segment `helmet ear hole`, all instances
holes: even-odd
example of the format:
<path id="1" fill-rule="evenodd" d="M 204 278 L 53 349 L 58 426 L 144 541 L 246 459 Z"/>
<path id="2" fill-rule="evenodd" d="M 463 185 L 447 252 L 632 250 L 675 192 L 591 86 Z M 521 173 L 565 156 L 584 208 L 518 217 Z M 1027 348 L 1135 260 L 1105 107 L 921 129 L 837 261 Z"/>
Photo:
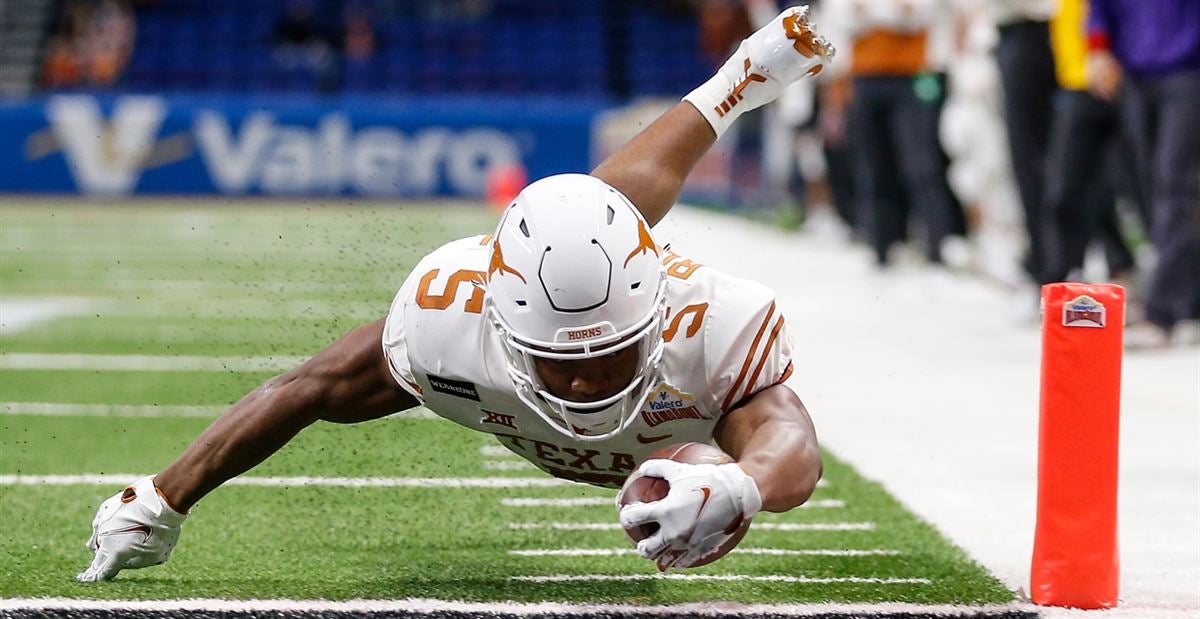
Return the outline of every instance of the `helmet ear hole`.
<path id="1" fill-rule="evenodd" d="M 528 305 L 527 304 L 526 300 L 520 299 L 516 299 L 515 302 L 519 307 L 525 307 Z"/>
<path id="2" fill-rule="evenodd" d="M 614 209 L 610 206 L 606 205 L 607 211 L 607 225 L 612 225 L 615 217 L 615 213 Z"/>
<path id="3" fill-rule="evenodd" d="M 531 238 L 531 235 L 528 229 L 527 224 L 525 219 L 522 219 L 518 226 L 520 230 L 526 238 Z"/>
<path id="4" fill-rule="evenodd" d="M 641 281 L 636 281 L 638 282 L 633 282 L 630 287 L 631 290 L 635 290 L 639 288 L 641 283 Z"/>

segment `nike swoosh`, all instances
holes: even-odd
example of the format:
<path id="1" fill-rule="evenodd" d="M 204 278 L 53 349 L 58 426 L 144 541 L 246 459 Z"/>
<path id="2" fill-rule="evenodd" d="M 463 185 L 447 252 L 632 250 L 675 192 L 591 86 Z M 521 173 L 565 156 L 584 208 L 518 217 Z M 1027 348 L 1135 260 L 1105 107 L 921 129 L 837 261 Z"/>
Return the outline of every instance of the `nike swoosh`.
<path id="1" fill-rule="evenodd" d="M 673 434 L 659 435 L 644 435 L 639 433 L 635 436 L 639 442 L 643 444 L 647 444 L 664 440 L 671 437 Z"/>
<path id="2" fill-rule="evenodd" d="M 702 486 L 696 489 L 703 493 L 703 497 L 702 502 L 697 510 L 696 521 L 698 521 L 702 512 L 706 505 L 711 495 L 711 488 L 707 486 Z"/>
<path id="3" fill-rule="evenodd" d="M 99 534 L 99 536 L 113 535 L 125 533 L 141 533 L 145 536 L 142 541 L 144 543 L 149 540 L 152 535 L 152 528 L 147 525 L 135 525 L 122 529 L 114 530 Z"/>

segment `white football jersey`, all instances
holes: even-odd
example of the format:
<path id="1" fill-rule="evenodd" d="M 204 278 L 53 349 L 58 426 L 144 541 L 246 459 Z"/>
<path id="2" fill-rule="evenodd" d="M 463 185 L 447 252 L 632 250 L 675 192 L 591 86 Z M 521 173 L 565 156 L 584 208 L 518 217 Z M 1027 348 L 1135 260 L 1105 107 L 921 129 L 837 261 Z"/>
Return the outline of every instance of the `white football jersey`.
<path id="1" fill-rule="evenodd" d="M 734 277 L 666 251 L 662 255 L 668 274 L 668 313 L 663 334 L 662 381 L 643 404 L 636 421 L 622 433 L 602 441 L 575 441 L 556 431 L 519 400 L 509 376 L 501 342 L 484 313 L 484 275 L 488 267 L 490 236 L 477 236 L 448 243 L 423 258 L 404 283 L 391 305 L 382 342 L 393 375 L 400 385 L 438 415 L 472 429 L 495 435 L 504 446 L 554 476 L 601 486 L 620 487 L 630 472 L 654 451 L 669 444 L 693 441 L 711 443 L 718 420 L 748 396 L 786 379 L 791 372 L 790 339 L 771 290 L 756 282 Z"/>

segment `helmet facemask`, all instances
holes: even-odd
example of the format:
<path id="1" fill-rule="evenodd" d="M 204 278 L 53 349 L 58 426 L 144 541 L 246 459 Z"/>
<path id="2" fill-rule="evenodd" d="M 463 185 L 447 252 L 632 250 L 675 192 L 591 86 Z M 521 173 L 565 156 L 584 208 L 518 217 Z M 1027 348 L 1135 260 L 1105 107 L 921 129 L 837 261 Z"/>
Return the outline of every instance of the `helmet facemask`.
<path id="1" fill-rule="evenodd" d="M 664 347 L 663 334 L 666 310 L 666 278 L 658 281 L 657 304 L 643 319 L 624 331 L 607 334 L 584 342 L 562 343 L 526 340 L 515 335 L 491 303 L 487 306 L 488 316 L 500 337 L 507 360 L 507 369 L 519 398 L 553 428 L 569 438 L 585 441 L 605 440 L 622 432 L 634 422 L 645 398 L 659 384 L 661 377 L 660 365 Z M 631 346 L 638 347 L 638 364 L 629 383 L 613 395 L 594 401 L 574 401 L 558 397 L 551 392 L 536 369 L 536 359 L 563 360 L 580 360 L 600 358 L 623 350 Z"/>

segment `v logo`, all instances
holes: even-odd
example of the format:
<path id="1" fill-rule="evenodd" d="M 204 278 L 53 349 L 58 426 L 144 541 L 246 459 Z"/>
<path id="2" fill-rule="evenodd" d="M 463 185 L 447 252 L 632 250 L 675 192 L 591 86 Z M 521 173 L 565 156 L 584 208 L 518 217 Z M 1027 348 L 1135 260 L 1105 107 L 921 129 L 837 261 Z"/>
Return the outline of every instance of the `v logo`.
<path id="1" fill-rule="evenodd" d="M 133 96 L 119 98 L 110 121 L 104 121 L 95 99 L 85 96 L 57 96 L 50 99 L 47 105 L 47 111 L 54 135 L 62 146 L 70 169 L 80 190 L 85 193 L 122 194 L 132 191 L 139 179 L 145 161 L 154 148 L 154 142 L 166 113 L 166 106 L 162 99 L 155 97 Z"/>

